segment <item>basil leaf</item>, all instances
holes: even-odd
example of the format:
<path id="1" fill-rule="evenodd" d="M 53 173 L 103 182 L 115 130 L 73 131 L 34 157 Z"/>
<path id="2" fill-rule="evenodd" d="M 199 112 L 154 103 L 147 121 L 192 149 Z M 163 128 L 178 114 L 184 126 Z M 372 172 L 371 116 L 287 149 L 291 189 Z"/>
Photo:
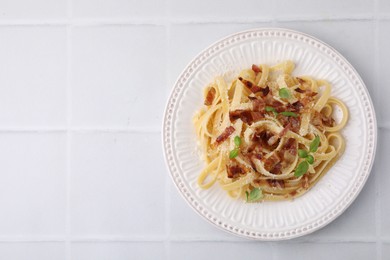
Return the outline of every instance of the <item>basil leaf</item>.
<path id="1" fill-rule="evenodd" d="M 237 149 L 233 149 L 235 150 L 230 151 L 229 156 L 230 159 L 232 159 L 238 156 L 239 150 Z"/>
<path id="2" fill-rule="evenodd" d="M 276 109 L 272 107 L 268 106 L 266 106 L 265 109 L 267 112 L 276 112 Z"/>
<path id="3" fill-rule="evenodd" d="M 310 148 L 310 152 L 316 152 L 320 143 L 320 139 L 319 136 L 316 136 L 312 142 L 311 141 Z"/>
<path id="4" fill-rule="evenodd" d="M 313 164 L 314 162 L 314 157 L 312 155 L 308 155 L 306 159 L 306 160 L 309 164 Z"/>
<path id="5" fill-rule="evenodd" d="M 300 158 L 304 158 L 308 157 L 308 152 L 306 150 L 300 149 L 298 150 L 298 154 Z"/>
<path id="6" fill-rule="evenodd" d="M 295 177 L 299 177 L 303 175 L 308 171 L 309 165 L 307 161 L 302 161 L 297 167 L 294 174 Z"/>
<path id="7" fill-rule="evenodd" d="M 241 138 L 238 136 L 237 135 L 234 139 L 235 146 L 238 147 L 241 145 Z"/>
<path id="8" fill-rule="evenodd" d="M 282 98 L 286 98 L 286 99 L 290 98 L 291 95 L 290 94 L 289 90 L 286 88 L 281 88 L 279 91 L 279 96 Z"/>
<path id="9" fill-rule="evenodd" d="M 298 114 L 295 113 L 290 111 L 284 111 L 279 113 L 285 116 L 298 117 Z"/>
<path id="10" fill-rule="evenodd" d="M 257 201 L 263 198 L 264 197 L 261 189 L 259 188 L 254 188 L 254 189 L 250 191 L 249 196 L 247 198 L 247 202 L 252 202 Z"/>

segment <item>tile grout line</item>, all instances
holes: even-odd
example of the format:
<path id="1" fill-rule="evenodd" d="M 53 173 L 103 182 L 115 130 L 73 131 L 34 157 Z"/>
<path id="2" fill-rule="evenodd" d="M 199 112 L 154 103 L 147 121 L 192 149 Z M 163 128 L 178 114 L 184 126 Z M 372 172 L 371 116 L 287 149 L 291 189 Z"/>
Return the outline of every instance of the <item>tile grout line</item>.
<path id="1" fill-rule="evenodd" d="M 376 173 L 375 178 L 375 184 L 376 196 L 375 205 L 376 239 L 376 256 L 377 260 L 382 260 L 382 252 L 381 229 L 381 210 L 380 206 L 381 202 L 380 197 L 380 182 L 379 177 Z M 374 83 L 376 85 L 378 77 L 379 61 L 379 57 L 378 53 L 379 49 L 379 35 L 378 8 L 378 0 L 374 0 L 374 18 L 373 22 L 374 24 L 374 69 L 375 73 L 374 74 L 376 79 Z M 373 88 L 373 96 L 376 97 L 378 93 L 377 94 L 376 88 Z"/>
<path id="2" fill-rule="evenodd" d="M 171 258 L 171 225 L 170 220 L 171 214 L 170 209 L 171 211 L 170 185 L 170 180 L 169 176 L 165 176 L 165 227 L 166 237 L 164 241 L 165 253 L 166 260 Z M 167 18 L 165 21 L 166 36 L 165 43 L 166 56 L 165 60 L 166 66 L 165 76 L 166 84 L 168 84 L 170 77 L 170 48 L 171 24 Z M 171 0 L 166 0 L 165 11 L 166 16 L 168 17 L 170 13 Z M 164 91 L 168 93 L 167 98 L 169 98 L 170 88 L 166 87 Z M 162 134 L 160 138 L 163 138 Z"/>
<path id="3" fill-rule="evenodd" d="M 72 260 L 71 247 L 71 197 L 70 193 L 71 189 L 71 153 L 72 149 L 71 145 L 72 135 L 71 129 L 72 115 L 72 88 L 71 90 L 72 82 L 72 58 L 71 60 L 72 52 L 72 23 L 71 25 L 72 17 L 72 0 L 67 0 L 67 14 L 69 23 L 66 28 L 67 36 L 67 73 L 66 77 L 67 81 L 66 87 L 67 113 L 67 123 L 66 134 L 67 138 L 66 149 L 66 209 L 66 229 L 65 252 L 65 260 Z"/>
<path id="4" fill-rule="evenodd" d="M 307 16 L 301 17 L 289 16 L 279 17 L 271 16 L 263 18 L 252 17 L 246 18 L 220 19 L 212 18 L 194 18 L 190 19 L 186 18 L 172 18 L 168 19 L 162 18 L 140 18 L 136 17 L 130 18 L 86 18 L 64 19 L 50 19 L 46 20 L 30 19 L 32 20 L 24 19 L 12 19 L 0 21 L 0 26 L 78 26 L 96 26 L 125 25 L 156 25 L 165 26 L 169 23 L 170 24 L 212 24 L 219 23 L 223 24 L 234 23 L 238 23 L 275 22 L 291 22 L 308 21 L 306 22 L 315 21 L 360 21 L 383 20 L 390 20 L 390 14 L 385 14 L 381 15 L 363 15 L 341 16 L 332 16 L 328 17 L 322 16 Z"/>

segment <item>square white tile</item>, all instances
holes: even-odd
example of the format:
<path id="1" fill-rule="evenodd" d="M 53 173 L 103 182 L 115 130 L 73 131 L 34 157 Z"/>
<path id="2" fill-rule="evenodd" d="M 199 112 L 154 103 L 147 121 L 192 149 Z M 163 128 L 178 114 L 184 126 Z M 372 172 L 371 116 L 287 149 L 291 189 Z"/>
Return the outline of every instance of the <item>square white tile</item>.
<path id="1" fill-rule="evenodd" d="M 294 260 L 310 260 L 314 259 L 318 260 L 341 259 L 351 259 L 357 260 L 376 259 L 376 243 L 355 243 L 351 242 L 341 243 L 299 243 L 281 242 L 276 244 L 275 249 L 275 255 L 274 260 L 281 260 L 285 259 Z"/>
<path id="2" fill-rule="evenodd" d="M 0 236 L 5 237 L 17 237 L 24 236 L 28 237 L 45 236 L 61 236 L 65 234 L 66 193 L 66 135 L 63 133 L 2 133 L 0 136 L 0 156 L 1 160 L 0 169 L 1 174 L 0 189 L 0 207 L 3 211 L 0 215 Z"/>
<path id="3" fill-rule="evenodd" d="M 389 50 L 390 40 L 389 30 L 390 26 L 390 21 L 380 21 L 378 27 L 379 25 L 378 38 L 378 51 L 379 64 L 376 83 L 378 88 L 377 99 L 377 107 L 376 111 L 379 125 L 384 124 L 390 124 L 390 116 L 388 112 L 387 112 L 390 108 L 390 104 L 388 101 L 388 97 L 390 97 L 390 87 L 389 89 L 390 80 L 387 76 L 390 63 L 390 54 Z"/>
<path id="4" fill-rule="evenodd" d="M 67 12 L 67 0 L 36 0 L 32 1 L 26 0 L 14 0 L 10 1 L 0 1 L 0 20 L 21 19 L 23 20 L 28 19 L 40 20 L 43 19 L 49 19 L 66 18 Z"/>
<path id="5" fill-rule="evenodd" d="M 170 0 L 170 10 L 169 15 L 176 18 L 177 17 L 184 20 L 193 19 L 206 19 L 211 21 L 220 19 L 224 20 L 235 19 L 239 18 L 244 21 L 249 18 L 264 19 L 270 19 L 275 11 L 274 4 L 275 1 L 255 0 L 246 1 L 245 4 L 235 1 L 225 1 L 221 0 L 209 1 L 190 1 Z"/>
<path id="6" fill-rule="evenodd" d="M 179 260 L 184 259 L 188 260 L 211 259 L 238 260 L 236 259 L 273 259 L 273 243 L 262 243 L 249 241 L 247 242 L 194 242 L 188 243 L 172 242 L 170 246 L 170 259 L 175 260 Z"/>
<path id="7" fill-rule="evenodd" d="M 184 24 L 172 25 L 170 34 L 169 45 L 169 80 L 168 88 L 172 89 L 177 78 L 180 74 L 195 56 L 210 45 L 216 41 L 226 37 L 231 34 L 244 30 L 260 27 L 270 27 L 272 23 L 256 23 L 246 24 L 248 23 L 238 24 L 230 23 L 228 24 Z"/>
<path id="8" fill-rule="evenodd" d="M 171 197 L 170 222 L 170 233 L 172 238 L 178 240 L 183 240 L 189 239 L 196 240 L 215 240 L 230 241 L 232 240 L 247 241 L 246 239 L 235 236 L 224 231 L 214 226 L 198 214 L 186 203 L 184 199 L 179 193 L 176 187 L 171 187 Z"/>
<path id="9" fill-rule="evenodd" d="M 166 171 L 163 162 L 160 138 L 159 134 L 102 133 L 79 133 L 72 136 L 71 189 L 71 216 L 72 234 L 76 236 L 100 236 L 111 235 L 116 236 L 153 237 L 165 235 L 165 198 L 164 194 Z"/>
<path id="10" fill-rule="evenodd" d="M 379 200 L 380 198 L 381 222 L 381 234 L 385 236 L 390 237 L 390 222 L 388 217 L 390 213 L 390 206 L 388 202 L 388 198 L 390 197 L 390 189 L 389 191 L 390 179 L 389 173 L 390 165 L 389 157 L 390 151 L 390 130 L 388 129 L 386 130 L 380 130 L 379 132 L 377 152 L 376 151 L 375 169 L 379 178 L 380 187 L 379 191 L 380 195 Z"/>
<path id="11" fill-rule="evenodd" d="M 371 21 L 329 21 L 307 21 L 285 22 L 278 22 L 277 27 L 283 27 L 307 33 L 328 44 L 335 49 L 348 60 L 357 71 L 365 83 L 373 98 L 376 84 L 375 80 L 374 51 L 375 53 L 374 28 L 374 23 Z"/>
<path id="12" fill-rule="evenodd" d="M 280 0 L 276 2 L 276 17 L 281 19 L 286 18 L 295 18 L 300 19 L 305 18 L 316 19 L 321 18 L 330 19 L 335 16 L 350 17 L 356 15 L 365 16 L 369 16 L 373 14 L 374 10 L 374 1 L 368 0 L 355 0 L 333 1 L 309 0 L 294 1 L 288 0 Z M 319 29 L 322 30 L 323 28 Z"/>
<path id="13" fill-rule="evenodd" d="M 164 245 L 162 242 L 115 242 L 111 243 L 107 242 L 81 242 L 77 243 L 72 243 L 71 248 L 72 256 L 72 260 L 106 260 L 113 259 L 118 260 L 139 259 L 145 260 L 166 259 L 165 256 L 166 255 Z"/>
<path id="14" fill-rule="evenodd" d="M 33 260 L 37 259 L 42 260 L 65 260 L 65 243 L 57 242 L 23 242 L 21 243 L 0 243 L 0 255 L 1 259 L 24 260 Z"/>
<path id="15" fill-rule="evenodd" d="M 41 126 L 60 126 L 66 124 L 66 28 L 61 26 L 49 26 L 45 27 L 27 26 L 2 26 L 0 29 L 0 55 L 1 59 L 0 66 L 0 127 Z"/>
<path id="16" fill-rule="evenodd" d="M 131 18 L 136 17 L 145 18 L 150 17 L 155 18 L 160 17 L 160 18 L 165 16 L 165 11 L 167 8 L 167 0 L 158 0 L 138 1 L 116 0 L 78 0 L 72 2 L 73 8 L 72 12 L 74 17 L 79 18 L 79 17 L 86 18 Z"/>
<path id="17" fill-rule="evenodd" d="M 387 15 L 390 14 L 390 2 L 387 0 L 378 0 L 377 3 L 378 1 L 377 7 L 377 11 L 378 13 Z"/>
<path id="18" fill-rule="evenodd" d="M 111 126 L 127 127 L 142 126 L 160 128 L 163 111 L 166 100 L 166 73 L 166 47 L 165 28 L 160 26 L 105 26 L 101 27 L 78 27 L 73 30 L 72 47 L 72 124 L 76 126 Z"/>

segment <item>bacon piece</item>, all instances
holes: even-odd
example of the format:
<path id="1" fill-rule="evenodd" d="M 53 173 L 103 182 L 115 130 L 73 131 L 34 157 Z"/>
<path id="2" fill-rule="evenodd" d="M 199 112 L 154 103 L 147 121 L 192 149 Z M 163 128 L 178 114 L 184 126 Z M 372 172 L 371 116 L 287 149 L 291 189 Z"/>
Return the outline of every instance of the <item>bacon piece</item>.
<path id="1" fill-rule="evenodd" d="M 264 114 L 263 112 L 259 112 L 246 110 L 234 110 L 236 111 L 231 111 L 229 112 L 229 116 L 231 121 L 237 120 L 239 118 L 245 123 L 249 124 L 250 125 L 254 122 L 256 122 L 264 118 Z"/>
<path id="2" fill-rule="evenodd" d="M 323 130 L 324 126 L 324 125 L 330 127 L 334 126 L 335 121 L 334 120 L 331 116 L 328 117 L 319 112 L 315 111 L 312 117 L 311 122 L 312 124 L 318 128 L 318 129 Z"/>
<path id="3" fill-rule="evenodd" d="M 294 132 L 298 133 L 298 132 L 300 128 L 300 121 L 298 117 L 289 117 L 288 120 L 291 125 L 291 130 Z"/>
<path id="4" fill-rule="evenodd" d="M 315 92 L 314 92 L 310 90 L 306 92 L 306 96 L 309 97 L 313 97 L 317 95 L 319 93 Z"/>
<path id="5" fill-rule="evenodd" d="M 242 77 L 237 78 L 248 88 L 251 89 L 253 85 L 253 83 L 247 80 L 242 78 Z"/>
<path id="6" fill-rule="evenodd" d="M 301 93 L 305 93 L 305 90 L 302 89 L 298 87 L 299 88 L 294 89 L 296 92 Z"/>
<path id="7" fill-rule="evenodd" d="M 272 187 L 276 187 L 280 189 L 284 189 L 285 188 L 285 184 L 284 180 L 268 179 L 267 180 L 268 184 Z"/>
<path id="8" fill-rule="evenodd" d="M 279 139 L 279 137 L 268 131 L 263 131 L 259 133 L 258 132 L 253 135 L 252 140 L 253 141 L 257 143 L 258 143 L 262 144 L 260 145 L 268 149 L 272 149 L 276 148 L 274 146 L 278 143 Z"/>
<path id="9" fill-rule="evenodd" d="M 223 133 L 216 138 L 216 143 L 219 144 L 225 141 L 235 130 L 236 129 L 232 126 L 230 126 L 226 128 Z"/>
<path id="10" fill-rule="evenodd" d="M 266 88 L 261 88 L 260 90 L 262 94 L 263 97 L 267 96 L 269 94 L 270 90 L 269 86 L 264 87 Z"/>
<path id="11" fill-rule="evenodd" d="M 284 151 L 288 151 L 290 154 L 295 156 L 297 153 L 297 144 L 295 139 L 293 138 L 289 138 L 285 144 L 284 145 L 282 149 Z"/>
<path id="12" fill-rule="evenodd" d="M 259 68 L 257 65 L 253 64 L 252 67 L 253 72 L 254 71 L 256 75 L 260 72 L 261 72 L 260 66 Z"/>
<path id="13" fill-rule="evenodd" d="M 290 124 L 289 122 L 279 134 L 279 137 L 283 137 L 288 131 L 290 128 Z"/>
<path id="14" fill-rule="evenodd" d="M 260 91 L 261 91 L 262 88 L 258 86 L 254 85 L 250 90 L 253 92 L 251 93 L 256 93 Z"/>
<path id="15" fill-rule="evenodd" d="M 304 106 L 303 105 L 300 101 L 297 101 L 291 104 L 288 104 L 287 107 L 288 111 L 297 112 L 299 113 Z"/>
<path id="16" fill-rule="evenodd" d="M 212 105 L 213 102 L 215 97 L 216 91 L 214 87 L 212 87 L 208 90 L 204 103 L 207 107 L 208 106 Z"/>
<path id="17" fill-rule="evenodd" d="M 271 173 L 276 174 L 281 174 L 282 165 L 281 162 L 279 162 L 275 164 L 270 171 Z"/>
<path id="18" fill-rule="evenodd" d="M 261 99 L 257 99 L 256 97 L 248 96 L 248 98 L 252 101 L 253 111 L 264 112 L 265 106 L 265 102 Z"/>
<path id="19" fill-rule="evenodd" d="M 237 165 L 231 165 L 233 166 L 228 166 L 227 168 L 227 172 L 228 178 L 238 178 L 240 175 L 245 173 L 245 170 L 239 166 Z"/>
<path id="20" fill-rule="evenodd" d="M 264 165 L 265 169 L 271 171 L 276 165 L 277 164 L 281 162 L 281 160 L 279 156 L 275 153 L 273 155 L 268 158 L 264 161 Z M 278 165 L 277 167 L 279 167 Z M 276 168 L 275 170 L 277 170 Z"/>

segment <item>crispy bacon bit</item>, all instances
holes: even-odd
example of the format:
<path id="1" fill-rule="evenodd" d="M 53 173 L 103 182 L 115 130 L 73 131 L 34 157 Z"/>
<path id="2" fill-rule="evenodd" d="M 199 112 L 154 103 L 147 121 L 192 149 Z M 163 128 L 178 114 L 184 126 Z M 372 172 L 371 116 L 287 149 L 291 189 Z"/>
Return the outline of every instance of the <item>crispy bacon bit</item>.
<path id="1" fill-rule="evenodd" d="M 233 111 L 230 111 L 229 114 L 230 120 L 233 121 L 237 120 L 239 118 L 245 123 L 249 124 L 250 125 L 254 122 L 260 121 L 260 120 L 264 118 L 264 114 L 263 112 L 259 112 L 246 110 L 237 110 Z"/>
<path id="2" fill-rule="evenodd" d="M 261 72 L 261 70 L 257 65 L 253 64 L 252 66 L 252 70 L 254 71 L 256 75 L 260 72 Z"/>
<path id="3" fill-rule="evenodd" d="M 297 144 L 295 139 L 293 138 L 289 138 L 285 144 L 284 145 L 282 149 L 282 150 L 287 151 L 292 155 L 294 155 L 294 157 L 297 153 Z"/>
<path id="4" fill-rule="evenodd" d="M 328 117 L 319 112 L 315 111 L 311 119 L 311 123 L 319 129 L 323 131 L 324 125 L 330 127 L 334 126 L 335 121 L 334 120 L 331 116 Z"/>
<path id="5" fill-rule="evenodd" d="M 215 97 L 216 91 L 214 87 L 212 87 L 208 90 L 204 103 L 207 107 L 208 106 L 212 105 L 213 102 Z"/>
<path id="6" fill-rule="evenodd" d="M 291 107 L 292 111 L 293 112 L 300 112 L 303 107 L 304 107 L 303 104 L 299 101 L 297 101 L 295 102 L 290 105 L 290 104 L 288 105 L 290 109 Z"/>
<path id="7" fill-rule="evenodd" d="M 306 96 L 311 97 L 313 97 L 317 95 L 319 93 L 315 92 L 314 92 L 310 90 L 306 92 Z"/>
<path id="8" fill-rule="evenodd" d="M 264 112 L 265 107 L 265 103 L 262 99 L 252 98 L 254 97 L 249 97 L 252 102 L 253 108 L 254 111 L 263 112 Z"/>
<path id="9" fill-rule="evenodd" d="M 293 198 L 297 193 L 297 191 L 295 190 L 289 193 Z"/>
<path id="10" fill-rule="evenodd" d="M 306 83 L 305 82 L 305 80 L 301 78 L 297 77 L 296 78 L 300 84 Z"/>
<path id="11" fill-rule="evenodd" d="M 275 164 L 270 171 L 271 173 L 276 174 L 281 174 L 282 164 L 283 163 L 279 162 Z"/>
<path id="12" fill-rule="evenodd" d="M 251 89 L 253 85 L 253 83 L 247 80 L 242 78 L 243 77 L 239 77 L 239 79 L 247 88 Z"/>
<path id="13" fill-rule="evenodd" d="M 238 178 L 241 174 L 245 173 L 245 170 L 239 166 L 237 165 L 231 165 L 233 166 L 228 166 L 227 168 L 227 172 L 228 178 Z"/>
<path id="14" fill-rule="evenodd" d="M 301 93 L 305 93 L 305 90 L 302 89 L 298 87 L 298 88 L 295 89 L 296 92 Z"/>
<path id="15" fill-rule="evenodd" d="M 290 117 L 288 118 L 290 125 L 291 123 L 291 130 L 294 132 L 298 133 L 300 128 L 300 122 L 299 118 L 294 117 Z"/>
<path id="16" fill-rule="evenodd" d="M 283 137 L 288 131 L 290 128 L 290 124 L 289 122 L 279 134 L 279 137 Z"/>
<path id="17" fill-rule="evenodd" d="M 258 86 L 254 85 L 250 90 L 253 92 L 251 93 L 256 93 L 262 90 L 262 88 Z"/>
<path id="18" fill-rule="evenodd" d="M 270 186 L 272 187 L 276 187 L 280 189 L 284 189 L 285 188 L 285 184 L 284 180 L 268 179 L 267 181 Z"/>
<path id="19" fill-rule="evenodd" d="M 232 126 L 228 126 L 230 127 L 227 127 L 221 135 L 216 138 L 216 143 L 219 144 L 225 141 L 235 130 L 236 129 Z"/>
<path id="20" fill-rule="evenodd" d="M 262 94 L 263 97 L 267 96 L 269 94 L 270 90 L 269 86 L 264 87 L 266 88 L 261 88 L 260 90 Z"/>
<path id="21" fill-rule="evenodd" d="M 261 131 L 263 132 L 258 132 L 253 135 L 252 140 L 253 142 L 258 143 L 263 147 L 264 147 L 270 150 L 273 150 L 278 143 L 279 139 L 276 134 L 276 138 L 274 138 L 275 134 L 271 132 L 267 131 Z M 268 144 L 271 143 L 272 143 L 272 145 Z M 269 140 L 272 139 L 271 141 Z"/>
<path id="22" fill-rule="evenodd" d="M 279 156 L 275 153 L 273 155 L 268 158 L 264 161 L 264 165 L 265 169 L 269 170 L 270 172 L 276 165 L 276 164 L 280 163 L 281 160 Z M 277 167 L 279 167 L 278 165 Z M 275 170 L 277 170 L 276 168 Z M 280 166 L 281 168 L 281 165 Z"/>
<path id="23" fill-rule="evenodd" d="M 302 186 L 304 189 L 308 189 L 309 187 L 309 179 L 308 175 L 304 175 L 302 179 L 303 179 Z"/>

